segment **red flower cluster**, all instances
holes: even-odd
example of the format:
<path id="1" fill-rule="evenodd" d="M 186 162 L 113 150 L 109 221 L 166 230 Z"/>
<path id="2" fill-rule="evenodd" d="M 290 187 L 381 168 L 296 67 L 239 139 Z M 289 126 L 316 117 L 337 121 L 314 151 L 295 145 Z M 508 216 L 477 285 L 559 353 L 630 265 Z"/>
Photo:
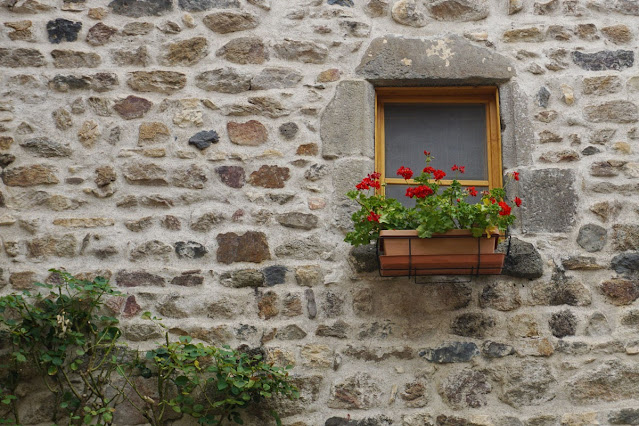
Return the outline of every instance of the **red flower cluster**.
<path id="1" fill-rule="evenodd" d="M 501 201 L 498 203 L 501 208 L 501 210 L 499 213 L 500 216 L 506 216 L 510 215 L 511 211 L 511 207 L 506 203 L 503 201 Z"/>
<path id="2" fill-rule="evenodd" d="M 429 187 L 424 185 L 419 185 L 421 186 L 407 188 L 406 193 L 405 195 L 410 198 L 424 198 L 428 196 L 433 194 L 433 190 Z"/>
<path id="3" fill-rule="evenodd" d="M 435 170 L 433 174 L 435 180 L 439 180 L 443 179 L 446 175 L 446 173 L 441 170 Z"/>
<path id="4" fill-rule="evenodd" d="M 424 168 L 423 171 L 425 173 L 433 174 L 434 173 L 436 169 L 430 166 L 428 166 Z"/>
<path id="5" fill-rule="evenodd" d="M 522 203 L 522 201 L 519 197 L 515 197 L 514 201 L 517 207 L 520 207 Z"/>
<path id="6" fill-rule="evenodd" d="M 380 215 L 375 213 L 376 212 L 371 211 L 369 215 L 367 217 L 368 221 L 373 222 L 378 222 L 379 224 Z"/>
<path id="7" fill-rule="evenodd" d="M 428 151 L 424 150 L 424 155 L 429 156 L 431 153 Z"/>
<path id="8" fill-rule="evenodd" d="M 452 166 L 451 170 L 454 171 L 458 170 L 459 172 L 463 174 L 465 171 L 465 166 L 457 166 L 456 164 Z"/>
<path id="9" fill-rule="evenodd" d="M 371 188 L 379 189 L 380 187 L 379 179 L 381 176 L 381 174 L 376 172 L 371 174 L 370 174 L 362 180 L 359 184 L 355 185 L 357 190 L 367 190 Z"/>
<path id="10" fill-rule="evenodd" d="M 518 172 L 512 172 L 512 176 L 515 181 L 519 181 L 519 177 L 520 173 Z"/>
<path id="11" fill-rule="evenodd" d="M 413 175 L 413 171 L 409 168 L 402 166 L 397 171 L 397 175 L 401 176 L 405 179 L 407 180 L 411 178 Z"/>
<path id="12" fill-rule="evenodd" d="M 472 187 L 468 187 L 467 190 L 469 194 L 469 195 L 474 197 L 478 194 L 475 187 L 474 186 Z"/>

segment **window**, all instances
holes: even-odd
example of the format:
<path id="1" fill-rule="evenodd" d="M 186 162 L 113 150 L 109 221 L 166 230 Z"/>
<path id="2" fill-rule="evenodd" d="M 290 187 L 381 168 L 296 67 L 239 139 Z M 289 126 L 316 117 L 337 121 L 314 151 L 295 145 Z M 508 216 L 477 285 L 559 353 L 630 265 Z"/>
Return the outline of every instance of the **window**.
<path id="1" fill-rule="evenodd" d="M 431 166 L 445 170 L 451 180 L 442 180 L 443 185 L 450 184 L 454 176 L 465 186 L 474 186 L 479 190 L 502 186 L 502 172 L 498 96 L 497 87 L 437 87 L 433 88 L 376 88 L 375 168 L 381 174 L 382 190 L 390 197 L 409 202 L 404 196 L 407 185 L 405 180 L 394 173 L 401 166 L 410 167 L 417 175 L 425 166 L 422 151 L 429 150 L 435 158 Z M 452 175 L 450 169 L 453 164 L 465 166 L 465 173 Z"/>

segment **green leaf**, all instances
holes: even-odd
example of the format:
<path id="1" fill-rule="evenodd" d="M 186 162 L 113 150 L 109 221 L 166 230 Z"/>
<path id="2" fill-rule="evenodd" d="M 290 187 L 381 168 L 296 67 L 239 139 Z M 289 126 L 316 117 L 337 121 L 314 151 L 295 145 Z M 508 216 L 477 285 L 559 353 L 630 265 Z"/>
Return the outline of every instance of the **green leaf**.
<path id="1" fill-rule="evenodd" d="M 93 417 L 91 414 L 86 414 L 83 420 L 84 424 L 91 424 Z"/>
<path id="2" fill-rule="evenodd" d="M 47 373 L 51 376 L 55 375 L 57 372 L 58 371 L 57 367 L 52 365 L 53 366 L 49 366 Z"/>
<path id="3" fill-rule="evenodd" d="M 218 390 L 222 390 L 226 389 L 229 386 L 227 382 L 222 380 L 218 382 L 217 386 Z"/>
<path id="4" fill-rule="evenodd" d="M 14 352 L 14 355 L 16 359 L 16 361 L 21 362 L 26 362 L 27 359 L 26 358 L 22 353 L 18 352 Z"/>
<path id="5" fill-rule="evenodd" d="M 183 412 L 182 411 L 180 407 L 176 405 L 175 405 L 173 407 L 172 405 L 172 409 L 176 412 L 179 413 Z"/>

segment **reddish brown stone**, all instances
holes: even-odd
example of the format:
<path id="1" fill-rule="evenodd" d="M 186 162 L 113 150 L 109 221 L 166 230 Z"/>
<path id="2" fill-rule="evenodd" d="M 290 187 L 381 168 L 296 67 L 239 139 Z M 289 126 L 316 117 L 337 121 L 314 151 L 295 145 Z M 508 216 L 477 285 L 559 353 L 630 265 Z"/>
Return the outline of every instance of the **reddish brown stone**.
<path id="1" fill-rule="evenodd" d="M 269 291 L 260 297 L 258 304 L 258 313 L 259 317 L 267 320 L 278 315 L 280 310 L 277 307 L 278 297 L 276 293 Z"/>
<path id="2" fill-rule="evenodd" d="M 193 287 L 202 285 L 204 280 L 202 276 L 191 273 L 186 273 L 179 276 L 174 277 L 171 282 L 171 284 L 186 287 Z"/>
<path id="3" fill-rule="evenodd" d="M 33 288 L 33 284 L 35 281 L 35 273 L 31 271 L 27 271 L 23 272 L 15 272 L 10 275 L 9 281 L 14 290 L 25 290 Z"/>
<path id="4" fill-rule="evenodd" d="M 254 120 L 251 120 L 245 123 L 231 122 L 227 122 L 227 132 L 232 143 L 247 146 L 257 146 L 266 142 L 268 138 L 268 134 L 264 125 L 258 121 Z"/>
<path id="5" fill-rule="evenodd" d="M 290 177 L 290 172 L 289 168 L 283 167 L 263 165 L 260 169 L 252 173 L 249 178 L 249 183 L 254 186 L 258 186 L 266 188 L 284 188 L 286 182 Z"/>
<path id="6" fill-rule="evenodd" d="M 239 64 L 261 64 L 269 59 L 269 55 L 268 50 L 262 39 L 255 37 L 242 37 L 231 40 L 216 52 L 216 56 L 222 57 L 231 62 Z"/>
<path id="7" fill-rule="evenodd" d="M 123 316 L 127 318 L 130 318 L 136 316 L 142 309 L 139 304 L 138 304 L 134 295 L 130 295 L 126 300 L 123 312 Z"/>
<path id="8" fill-rule="evenodd" d="M 149 111 L 153 104 L 153 103 L 146 99 L 131 95 L 124 99 L 115 102 L 113 109 L 123 118 L 127 120 L 141 118 Z"/>
<path id="9" fill-rule="evenodd" d="M 222 166 L 215 169 L 216 173 L 220 176 L 221 181 L 226 185 L 232 188 L 242 188 L 245 184 L 245 173 L 244 169 L 240 166 Z"/>
<path id="10" fill-rule="evenodd" d="M 601 290 L 611 303 L 619 306 L 632 304 L 639 296 L 639 282 L 620 279 L 612 279 L 601 284 Z"/>
<path id="11" fill-rule="evenodd" d="M 308 144 L 304 144 L 299 146 L 296 152 L 297 155 L 306 156 L 314 156 L 318 155 L 319 151 L 318 149 L 318 145 L 314 143 L 310 143 Z"/>
<path id="12" fill-rule="evenodd" d="M 59 183 L 59 180 L 55 174 L 56 169 L 52 166 L 39 164 L 5 169 L 2 175 L 2 179 L 5 185 L 10 186 L 19 186 L 23 187 L 47 184 L 55 184 Z"/>
<path id="13" fill-rule="evenodd" d="M 94 46 L 105 45 L 111 38 L 111 37 L 117 33 L 117 29 L 106 25 L 100 22 L 99 22 L 88 30 L 86 39 L 88 43 Z"/>
<path id="14" fill-rule="evenodd" d="M 217 237 L 218 246 L 217 255 L 217 261 L 227 264 L 235 262 L 249 262 L 258 263 L 271 258 L 268 244 L 265 233 L 250 231 L 240 235 L 232 233 L 219 234 Z"/>

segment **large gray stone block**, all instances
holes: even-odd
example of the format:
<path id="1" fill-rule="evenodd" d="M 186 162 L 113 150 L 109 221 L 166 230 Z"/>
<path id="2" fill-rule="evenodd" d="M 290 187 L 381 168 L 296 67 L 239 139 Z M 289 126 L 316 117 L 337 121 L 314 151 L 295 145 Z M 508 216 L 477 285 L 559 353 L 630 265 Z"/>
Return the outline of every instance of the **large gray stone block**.
<path id="1" fill-rule="evenodd" d="M 375 91 L 371 84 L 362 80 L 347 80 L 342 82 L 337 86 L 334 98 L 327 106 L 321 117 L 320 130 L 322 142 L 322 157 L 329 159 L 334 159 L 349 156 L 364 156 L 374 158 L 374 117 Z"/>
<path id="2" fill-rule="evenodd" d="M 491 84 L 504 83 L 516 75 L 514 64 L 506 57 L 472 43 L 461 36 L 449 34 L 428 38 L 406 38 L 399 36 L 389 35 L 373 39 L 356 70 L 358 75 L 378 85 L 414 85 L 435 84 L 439 85 L 454 84 Z"/>
<path id="3" fill-rule="evenodd" d="M 522 171 L 520 181 L 522 189 L 521 196 L 524 201 L 520 215 L 523 232 L 568 232 L 575 222 L 578 199 L 575 189 L 575 171 L 566 169 L 543 169 Z"/>

